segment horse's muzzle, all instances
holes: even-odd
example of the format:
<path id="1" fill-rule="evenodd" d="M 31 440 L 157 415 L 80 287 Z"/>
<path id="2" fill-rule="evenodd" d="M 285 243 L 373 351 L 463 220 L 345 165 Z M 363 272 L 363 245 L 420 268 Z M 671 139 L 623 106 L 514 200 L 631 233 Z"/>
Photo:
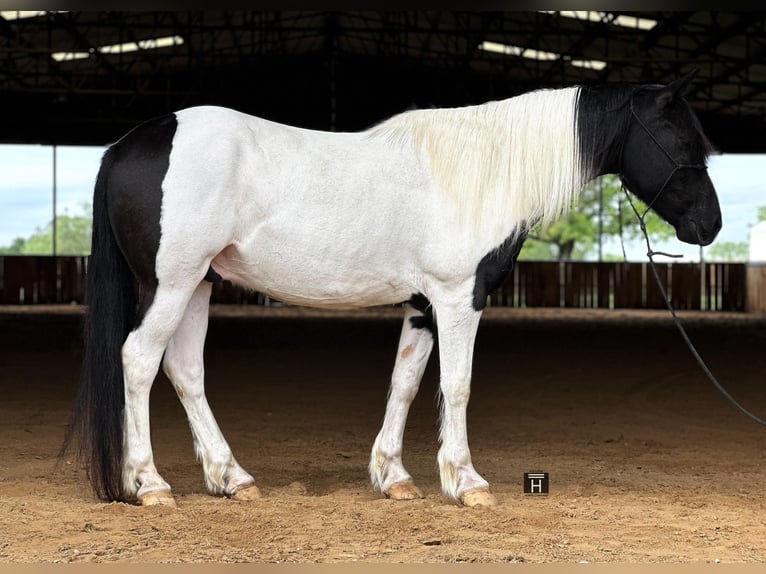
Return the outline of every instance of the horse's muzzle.
<path id="1" fill-rule="evenodd" d="M 679 240 L 683 242 L 695 245 L 706 246 L 712 243 L 717 236 L 722 226 L 722 219 L 720 213 L 710 223 L 706 225 L 690 218 L 676 228 L 676 234 Z"/>

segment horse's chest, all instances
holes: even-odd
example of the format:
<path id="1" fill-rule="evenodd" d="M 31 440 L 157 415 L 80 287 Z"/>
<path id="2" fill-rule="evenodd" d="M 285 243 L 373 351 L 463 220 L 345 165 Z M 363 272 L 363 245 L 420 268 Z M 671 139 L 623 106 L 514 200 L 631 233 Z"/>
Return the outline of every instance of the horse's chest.
<path id="1" fill-rule="evenodd" d="M 476 310 L 480 310 L 486 307 L 488 295 L 502 284 L 512 270 L 520 252 L 527 235 L 527 234 L 509 236 L 500 246 L 483 257 L 477 266 L 473 297 L 473 305 Z"/>

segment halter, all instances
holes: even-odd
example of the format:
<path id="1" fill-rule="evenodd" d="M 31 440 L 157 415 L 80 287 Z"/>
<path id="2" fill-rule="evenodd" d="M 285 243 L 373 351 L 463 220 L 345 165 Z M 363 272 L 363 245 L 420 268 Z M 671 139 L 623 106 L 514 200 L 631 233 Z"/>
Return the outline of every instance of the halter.
<path id="1" fill-rule="evenodd" d="M 656 252 L 651 249 L 646 228 L 645 217 L 667 187 L 673 176 L 681 169 L 691 169 L 708 170 L 707 166 L 703 164 L 688 164 L 679 162 L 661 143 L 635 111 L 634 98 L 639 89 L 635 89 L 631 94 L 629 101 L 629 108 L 630 114 L 621 146 L 619 160 L 619 172 L 618 176 L 621 182 L 621 187 L 625 194 L 629 204 L 637 217 L 646 242 L 648 256 L 651 260 L 653 255 L 661 255 L 672 258 L 680 258 L 683 256 L 662 252 Z M 643 213 L 639 213 L 632 199 L 628 193 L 628 189 L 623 174 L 623 165 L 625 145 L 627 140 L 630 124 L 634 119 L 655 144 L 670 161 L 674 166 Z"/>
<path id="2" fill-rule="evenodd" d="M 634 106 L 634 97 L 638 90 L 634 90 L 631 94 L 629 102 L 630 111 L 630 115 L 628 123 L 625 129 L 625 133 L 620 151 L 619 168 L 619 176 L 623 189 L 627 188 L 623 175 L 623 167 L 624 151 L 631 121 L 634 119 L 656 145 L 670 161 L 674 167 L 649 204 L 644 214 L 639 217 L 643 226 L 643 219 L 650 209 L 656 202 L 678 170 L 683 169 L 691 169 L 708 170 L 707 166 L 703 164 L 688 164 L 679 162 L 675 158 L 662 144 L 636 113 Z"/>

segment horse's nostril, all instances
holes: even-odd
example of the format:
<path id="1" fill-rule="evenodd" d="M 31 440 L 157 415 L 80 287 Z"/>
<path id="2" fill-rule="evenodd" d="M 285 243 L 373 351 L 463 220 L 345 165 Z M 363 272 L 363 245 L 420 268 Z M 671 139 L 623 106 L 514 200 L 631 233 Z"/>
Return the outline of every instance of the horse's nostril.
<path id="1" fill-rule="evenodd" d="M 720 230 L 721 226 L 721 219 L 719 216 L 711 227 L 707 227 L 707 228 L 697 224 L 697 222 L 693 220 L 689 220 L 689 226 L 692 232 L 693 236 L 695 236 L 699 245 L 706 246 L 712 243 Z"/>

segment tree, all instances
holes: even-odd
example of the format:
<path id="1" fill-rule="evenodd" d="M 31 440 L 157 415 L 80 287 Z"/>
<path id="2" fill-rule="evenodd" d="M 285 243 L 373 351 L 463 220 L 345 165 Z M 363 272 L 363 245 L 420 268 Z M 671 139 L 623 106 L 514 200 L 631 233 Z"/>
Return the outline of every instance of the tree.
<path id="1" fill-rule="evenodd" d="M 714 242 L 706 251 L 706 258 L 711 261 L 747 261 L 749 257 L 749 242 Z M 757 222 L 766 221 L 766 206 L 757 207 Z"/>
<path id="2" fill-rule="evenodd" d="M 707 260 L 712 261 L 747 261 L 749 254 L 749 246 L 747 242 L 714 242 L 707 250 L 705 254 Z"/>
<path id="3" fill-rule="evenodd" d="M 16 238 L 10 246 L 4 247 L 0 247 L 0 255 L 18 254 L 22 254 L 24 246 L 26 242 L 23 238 Z"/>
<path id="4" fill-rule="evenodd" d="M 56 255 L 88 255 L 90 251 L 91 230 L 92 226 L 91 206 L 86 203 L 81 206 L 81 214 L 71 216 L 65 208 L 63 215 L 56 215 Z M 33 235 L 26 239 L 16 238 L 10 246 L 0 248 L 0 254 L 47 255 L 53 254 L 53 221 L 42 227 L 38 227 Z"/>
<path id="5" fill-rule="evenodd" d="M 563 217 L 544 228 L 539 225 L 534 228 L 522 250 L 520 258 L 527 259 L 552 259 L 565 260 L 575 258 L 584 258 L 594 252 L 598 245 L 599 233 L 604 237 L 622 237 L 628 241 L 643 237 L 638 221 L 621 188 L 619 180 L 616 176 L 605 176 L 584 187 L 577 204 Z M 672 237 L 675 233 L 672 227 L 663 221 L 651 211 L 645 218 L 647 230 L 652 240 L 659 241 Z M 646 206 L 637 198 L 631 197 L 640 214 L 646 210 Z"/>

